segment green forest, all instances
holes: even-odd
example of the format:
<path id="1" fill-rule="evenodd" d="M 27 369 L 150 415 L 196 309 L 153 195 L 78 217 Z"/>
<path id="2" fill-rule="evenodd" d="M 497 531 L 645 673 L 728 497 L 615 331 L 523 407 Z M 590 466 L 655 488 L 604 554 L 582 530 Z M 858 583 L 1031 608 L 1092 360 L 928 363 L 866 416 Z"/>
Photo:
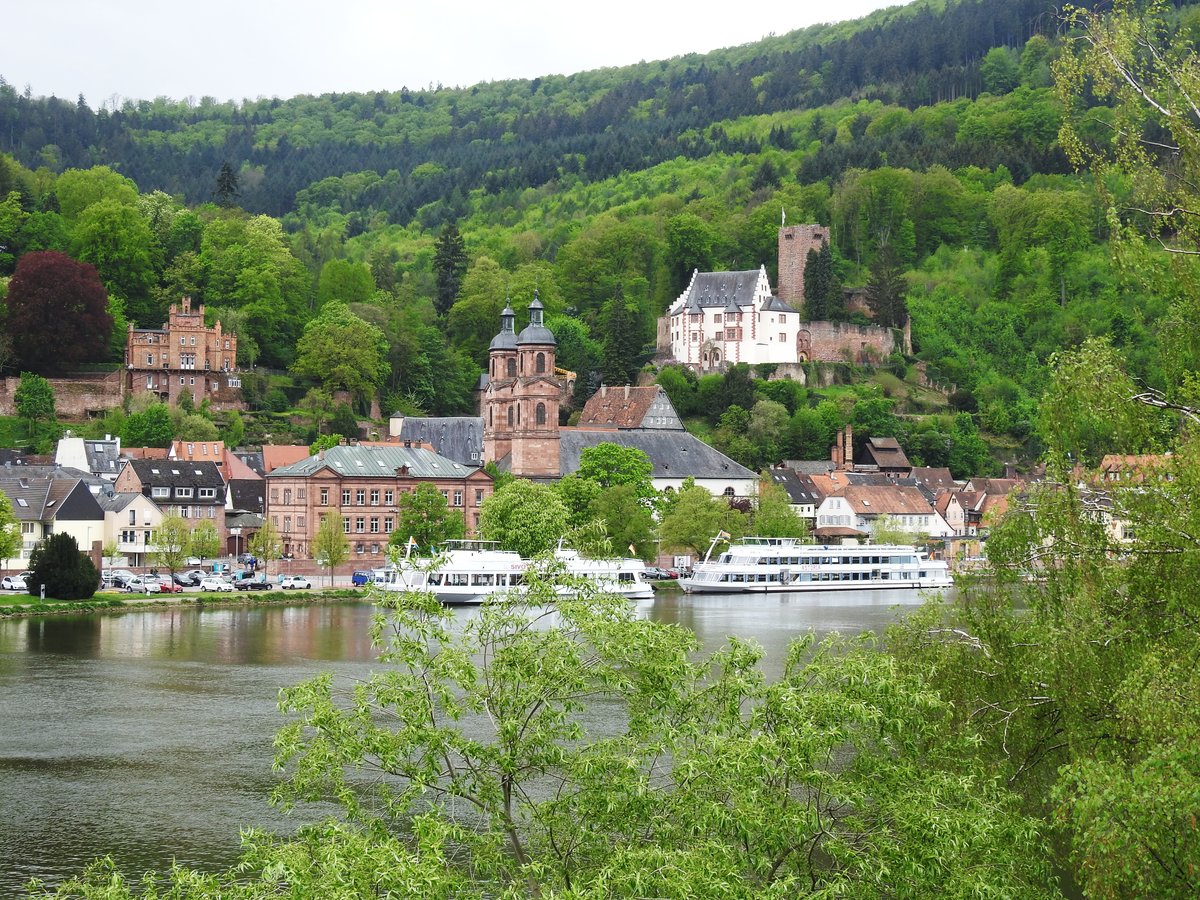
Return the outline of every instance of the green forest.
<path id="1" fill-rule="evenodd" d="M 650 623 L 610 596 L 560 599 L 533 578 L 528 603 L 558 599 L 555 624 L 532 627 L 525 602 L 488 603 L 466 628 L 425 594 L 399 596 L 374 625 L 381 673 L 343 692 L 329 674 L 283 691 L 274 801 L 290 809 L 331 802 L 337 814 L 284 837 L 247 832 L 242 863 L 220 874 L 179 868 L 138 880 L 102 860 L 69 884 L 34 888 L 43 898 L 492 897 L 1194 897 L 1200 894 L 1200 670 L 1196 665 L 1200 568 L 1200 57 L 1200 13 L 1193 4 L 1120 0 L 1061 13 L 1046 3 L 925 0 L 838 26 L 814 28 L 711 54 L 533 81 L 226 103 L 158 98 L 96 109 L 0 84 L 0 276 L 5 298 L 0 367 L 22 377 L 31 422 L 49 429 L 45 374 L 118 365 L 128 323 L 156 327 L 183 294 L 237 333 L 249 415 L 215 421 L 202 404 L 170 412 L 137 399 L 93 426 L 144 444 L 219 425 L 234 445 L 273 435 L 336 441 L 378 400 L 384 412 L 465 413 L 502 306 L 544 302 L 562 366 L 578 373 L 576 404 L 600 385 L 655 378 L 694 430 L 749 466 L 826 456 L 835 430 L 899 438 L 914 463 L 948 466 L 957 478 L 992 473 L 1008 462 L 1044 470 L 990 530 L 986 576 L 895 624 L 884 640 L 796 641 L 776 682 L 763 679 L 760 648 L 736 638 L 706 657 L 687 628 Z M 782 215 L 831 228 L 824 316 L 855 319 L 839 301 L 847 288 L 898 303 L 911 319 L 913 355 L 813 367 L 806 386 L 740 366 L 704 376 L 653 362 L 655 321 L 696 270 L 773 269 Z M 555 488 L 512 479 L 496 492 L 564 520 L 599 491 L 566 477 Z M 669 510 L 684 525 L 731 510 L 693 486 Z M 587 704 L 611 704 L 625 727 L 596 735 Z M 612 519 L 649 511 L 628 483 Z M 1124 476 L 1097 472 L 1107 454 L 1125 455 Z"/>
<path id="2" fill-rule="evenodd" d="M 837 26 L 816 27 L 729 50 L 570 76 L 443 89 L 246 101 L 127 101 L 115 110 L 22 93 L 0 79 L 0 277 L 12 275 L 26 254 L 55 250 L 98 270 L 114 327 L 108 350 L 80 360 L 43 335 L 28 341 L 7 320 L 0 359 L 6 371 L 118 362 L 127 323 L 157 328 L 171 303 L 187 294 L 239 335 L 248 402 L 276 436 L 304 403 L 311 422 L 301 440 L 329 430 L 331 392 L 350 390 L 362 415 L 377 396 L 384 412 L 465 413 L 502 305 L 510 298 L 520 314 L 537 291 L 560 343 L 560 365 L 578 373 L 577 404 L 601 384 L 634 381 L 653 356 L 654 321 L 685 286 L 692 270 L 774 269 L 777 223 L 814 221 L 831 227 L 833 283 L 842 290 L 892 284 L 911 316 L 914 355 L 869 372 L 847 365 L 814 375 L 808 391 L 758 384 L 723 423 L 736 390 L 675 370 L 660 379 L 693 427 L 747 465 L 825 456 L 834 429 L 847 421 L 902 440 L 916 463 L 952 466 L 958 476 L 992 473 L 1005 461 L 1027 466 L 1043 449 L 1034 421 L 1054 353 L 1109 335 L 1139 383 L 1165 392 L 1175 379 L 1160 342 L 1172 308 L 1155 281 L 1174 277 L 1168 255 L 1149 253 L 1136 265 L 1114 254 L 1112 206 L 1126 204 L 1137 184 L 1123 172 L 1101 176 L 1070 158 L 1061 139 L 1065 102 L 1051 71 L 1069 40 L 1043 3 L 915 3 Z M 1078 134 L 1104 142 L 1112 105 L 1087 96 Z M 325 355 L 346 343 L 325 338 L 351 321 L 366 338 L 354 358 L 335 364 Z M 1187 35 L 1197 24 L 1195 8 L 1169 9 L 1171 27 Z M 742 425 L 760 401 L 776 404 L 758 409 L 759 440 L 746 442 Z M 847 317 L 835 302 L 826 317 Z"/>

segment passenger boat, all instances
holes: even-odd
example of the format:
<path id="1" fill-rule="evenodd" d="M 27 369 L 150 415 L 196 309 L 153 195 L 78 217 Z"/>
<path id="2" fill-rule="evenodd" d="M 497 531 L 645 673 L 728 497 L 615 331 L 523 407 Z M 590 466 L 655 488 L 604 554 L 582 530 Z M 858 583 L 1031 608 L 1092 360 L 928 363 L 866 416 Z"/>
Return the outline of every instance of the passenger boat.
<path id="1" fill-rule="evenodd" d="M 420 590 L 432 592 L 443 604 L 478 604 L 498 593 L 523 590 L 527 572 L 538 563 L 523 558 L 515 552 L 500 549 L 496 542 L 477 540 L 447 541 L 433 558 L 403 558 L 374 582 L 383 589 L 393 591 Z M 633 599 L 653 598 L 653 588 L 645 578 L 645 567 L 641 560 L 628 558 L 602 559 L 586 559 L 573 550 L 560 548 L 553 554 L 564 577 L 556 589 L 561 597 L 573 594 L 575 579 L 583 579 L 600 590 Z"/>
<path id="2" fill-rule="evenodd" d="M 913 546 L 895 545 L 809 545 L 796 539 L 748 537 L 730 547 L 710 562 L 715 540 L 703 562 L 696 564 L 691 573 L 678 581 L 684 591 L 691 593 L 783 592 L 886 589 L 924 589 L 948 587 L 953 584 L 946 561 L 930 559 L 927 552 Z"/>

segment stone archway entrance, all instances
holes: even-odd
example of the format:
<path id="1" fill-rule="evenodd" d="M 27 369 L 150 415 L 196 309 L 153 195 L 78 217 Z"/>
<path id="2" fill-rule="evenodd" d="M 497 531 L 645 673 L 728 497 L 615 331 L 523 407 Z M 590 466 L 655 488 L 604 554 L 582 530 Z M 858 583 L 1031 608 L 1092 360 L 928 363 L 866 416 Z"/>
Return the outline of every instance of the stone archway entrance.
<path id="1" fill-rule="evenodd" d="M 812 351 L 811 342 L 811 331 L 802 329 L 797 332 L 796 341 L 796 346 L 797 358 L 799 362 L 808 362 L 811 358 Z"/>

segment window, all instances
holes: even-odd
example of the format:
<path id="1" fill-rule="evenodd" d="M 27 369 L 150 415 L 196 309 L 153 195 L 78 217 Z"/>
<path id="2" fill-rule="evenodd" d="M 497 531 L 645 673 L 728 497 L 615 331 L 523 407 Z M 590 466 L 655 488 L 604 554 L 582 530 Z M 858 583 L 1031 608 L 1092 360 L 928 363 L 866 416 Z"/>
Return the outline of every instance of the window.
<path id="1" fill-rule="evenodd" d="M 714 340 L 720 341 L 724 339 L 724 331 L 717 331 L 714 336 Z"/>
<path id="2" fill-rule="evenodd" d="M 154 354 L 147 354 L 147 358 L 146 361 L 147 365 L 153 365 L 154 361 Z"/>
<path id="3" fill-rule="evenodd" d="M 507 361 L 507 373 L 508 377 L 516 377 L 517 373 L 517 363 L 515 358 L 509 358 Z"/>
<path id="4" fill-rule="evenodd" d="M 285 516 L 283 520 L 283 531 L 291 533 L 292 529 L 292 516 Z"/>
<path id="5" fill-rule="evenodd" d="M 186 340 L 185 336 L 181 335 L 180 338 L 180 346 L 185 346 L 186 344 Z"/>
<path id="6" fill-rule="evenodd" d="M 228 377 L 228 383 L 229 387 L 234 388 L 240 388 L 241 385 L 239 377 Z M 215 383 L 214 386 L 215 389 Z"/>
<path id="7" fill-rule="evenodd" d="M 273 503 L 277 503 L 279 500 L 279 491 L 278 487 L 272 487 L 270 491 L 270 501 Z"/>
<path id="8" fill-rule="evenodd" d="M 299 515 L 297 518 L 297 530 L 302 531 L 306 528 L 306 517 L 303 515 Z"/>
<path id="9" fill-rule="evenodd" d="M 394 492 L 391 490 L 386 490 L 384 494 L 384 504 L 389 506 L 394 504 Z"/>
<path id="10" fill-rule="evenodd" d="M 455 490 L 454 493 L 453 505 L 456 507 L 463 507 L 463 490 Z"/>
<path id="11" fill-rule="evenodd" d="M 165 486 L 156 486 L 151 488 L 151 496 L 154 498 L 168 498 L 170 495 L 170 488 Z"/>
<path id="12" fill-rule="evenodd" d="M 348 489 L 342 489 L 342 505 L 349 505 L 351 498 L 351 491 Z"/>
<path id="13" fill-rule="evenodd" d="M 320 505 L 324 506 L 328 505 L 329 501 L 329 489 L 324 487 L 320 488 Z"/>
<path id="14" fill-rule="evenodd" d="M 372 489 L 370 492 L 370 501 L 371 505 L 379 505 L 380 501 L 380 491 L 377 489 Z"/>
<path id="15" fill-rule="evenodd" d="M 196 344 L 196 336 L 192 335 L 190 339 L 190 344 L 193 346 L 197 345 Z"/>
<path id="16" fill-rule="evenodd" d="M 366 493 L 364 489 L 358 489 L 355 493 L 355 499 L 356 505 L 365 505 L 365 501 Z"/>
<path id="17" fill-rule="evenodd" d="M 512 426 L 514 423 L 514 410 L 511 405 L 508 409 L 508 425 Z"/>
<path id="18" fill-rule="evenodd" d="M 306 487 L 298 487 L 297 490 L 297 500 L 302 502 L 306 500 Z"/>
<path id="19" fill-rule="evenodd" d="M 207 517 L 210 519 L 214 519 L 216 515 L 216 506 L 208 506 L 207 509 Z"/>
<path id="20" fill-rule="evenodd" d="M 784 333 L 780 333 L 779 336 L 779 341 L 782 342 L 786 342 L 786 334 Z"/>
<path id="21" fill-rule="evenodd" d="M 394 521 L 392 517 L 384 517 L 384 532 L 390 534 L 394 529 Z"/>
<path id="22" fill-rule="evenodd" d="M 475 506 L 478 507 L 482 505 L 484 492 L 483 489 L 475 489 Z"/>
<path id="23" fill-rule="evenodd" d="M 180 376 L 179 379 L 179 383 L 181 386 L 184 385 L 186 381 L 185 376 Z"/>
<path id="24" fill-rule="evenodd" d="M 178 498 L 191 498 L 193 495 L 193 488 L 189 487 L 177 487 L 175 490 L 175 496 Z"/>
<path id="25" fill-rule="evenodd" d="M 214 499 L 216 495 L 216 488 L 199 488 L 197 496 L 202 499 Z"/>
<path id="26" fill-rule="evenodd" d="M 351 523 L 349 517 L 343 517 L 343 529 L 345 534 L 351 533 Z"/>
<path id="27" fill-rule="evenodd" d="M 191 507 L 186 505 L 181 507 L 180 508 L 180 514 L 181 518 L 186 519 L 191 518 Z"/>
<path id="28" fill-rule="evenodd" d="M 283 491 L 283 503 L 286 505 L 291 505 L 292 501 L 292 490 L 289 488 L 285 488 Z"/>
<path id="29" fill-rule="evenodd" d="M 546 425 L 546 408 L 544 403 L 538 403 L 536 409 L 536 424 L 541 425 Z"/>
<path id="30" fill-rule="evenodd" d="M 365 529 L 365 518 L 361 516 L 355 518 L 355 533 L 363 533 Z"/>
<path id="31" fill-rule="evenodd" d="M 370 529 L 370 533 L 375 534 L 379 534 L 380 525 L 380 521 L 378 517 L 371 517 L 369 525 Z"/>
<path id="32" fill-rule="evenodd" d="M 545 353 L 539 352 L 536 356 L 536 367 L 535 371 L 538 373 L 544 373 L 546 370 L 546 366 Z"/>
<path id="33" fill-rule="evenodd" d="M 735 497 L 735 492 L 733 487 L 728 487 L 724 489 L 723 495 L 727 497 Z"/>
<path id="34" fill-rule="evenodd" d="M 190 386 L 195 384 L 195 380 L 194 375 L 193 377 L 189 377 L 189 382 Z"/>

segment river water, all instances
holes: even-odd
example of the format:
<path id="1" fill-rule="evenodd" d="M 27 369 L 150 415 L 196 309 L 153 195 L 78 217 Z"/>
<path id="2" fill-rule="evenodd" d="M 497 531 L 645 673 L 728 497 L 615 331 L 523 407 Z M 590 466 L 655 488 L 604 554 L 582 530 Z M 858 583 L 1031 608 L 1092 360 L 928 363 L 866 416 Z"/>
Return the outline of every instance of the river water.
<path id="1" fill-rule="evenodd" d="M 287 833 L 299 824 L 272 808 L 266 799 L 277 775 L 271 769 L 273 735 L 284 722 L 276 706 L 279 689 L 323 671 L 364 678 L 376 663 L 367 628 L 376 608 L 365 603 L 204 610 L 188 606 L 114 614 L 0 620 L 0 897 L 16 897 L 31 877 L 54 883 L 98 856 L 111 855 L 128 875 L 168 868 L 172 862 L 213 870 L 230 865 L 239 853 L 238 828 L 252 825 Z M 766 649 L 765 671 L 777 675 L 789 640 L 806 632 L 878 633 L 922 601 L 911 591 L 756 595 L 661 595 L 638 606 L 639 615 L 693 629 L 706 650 L 716 649 L 729 634 L 756 640 Z"/>

